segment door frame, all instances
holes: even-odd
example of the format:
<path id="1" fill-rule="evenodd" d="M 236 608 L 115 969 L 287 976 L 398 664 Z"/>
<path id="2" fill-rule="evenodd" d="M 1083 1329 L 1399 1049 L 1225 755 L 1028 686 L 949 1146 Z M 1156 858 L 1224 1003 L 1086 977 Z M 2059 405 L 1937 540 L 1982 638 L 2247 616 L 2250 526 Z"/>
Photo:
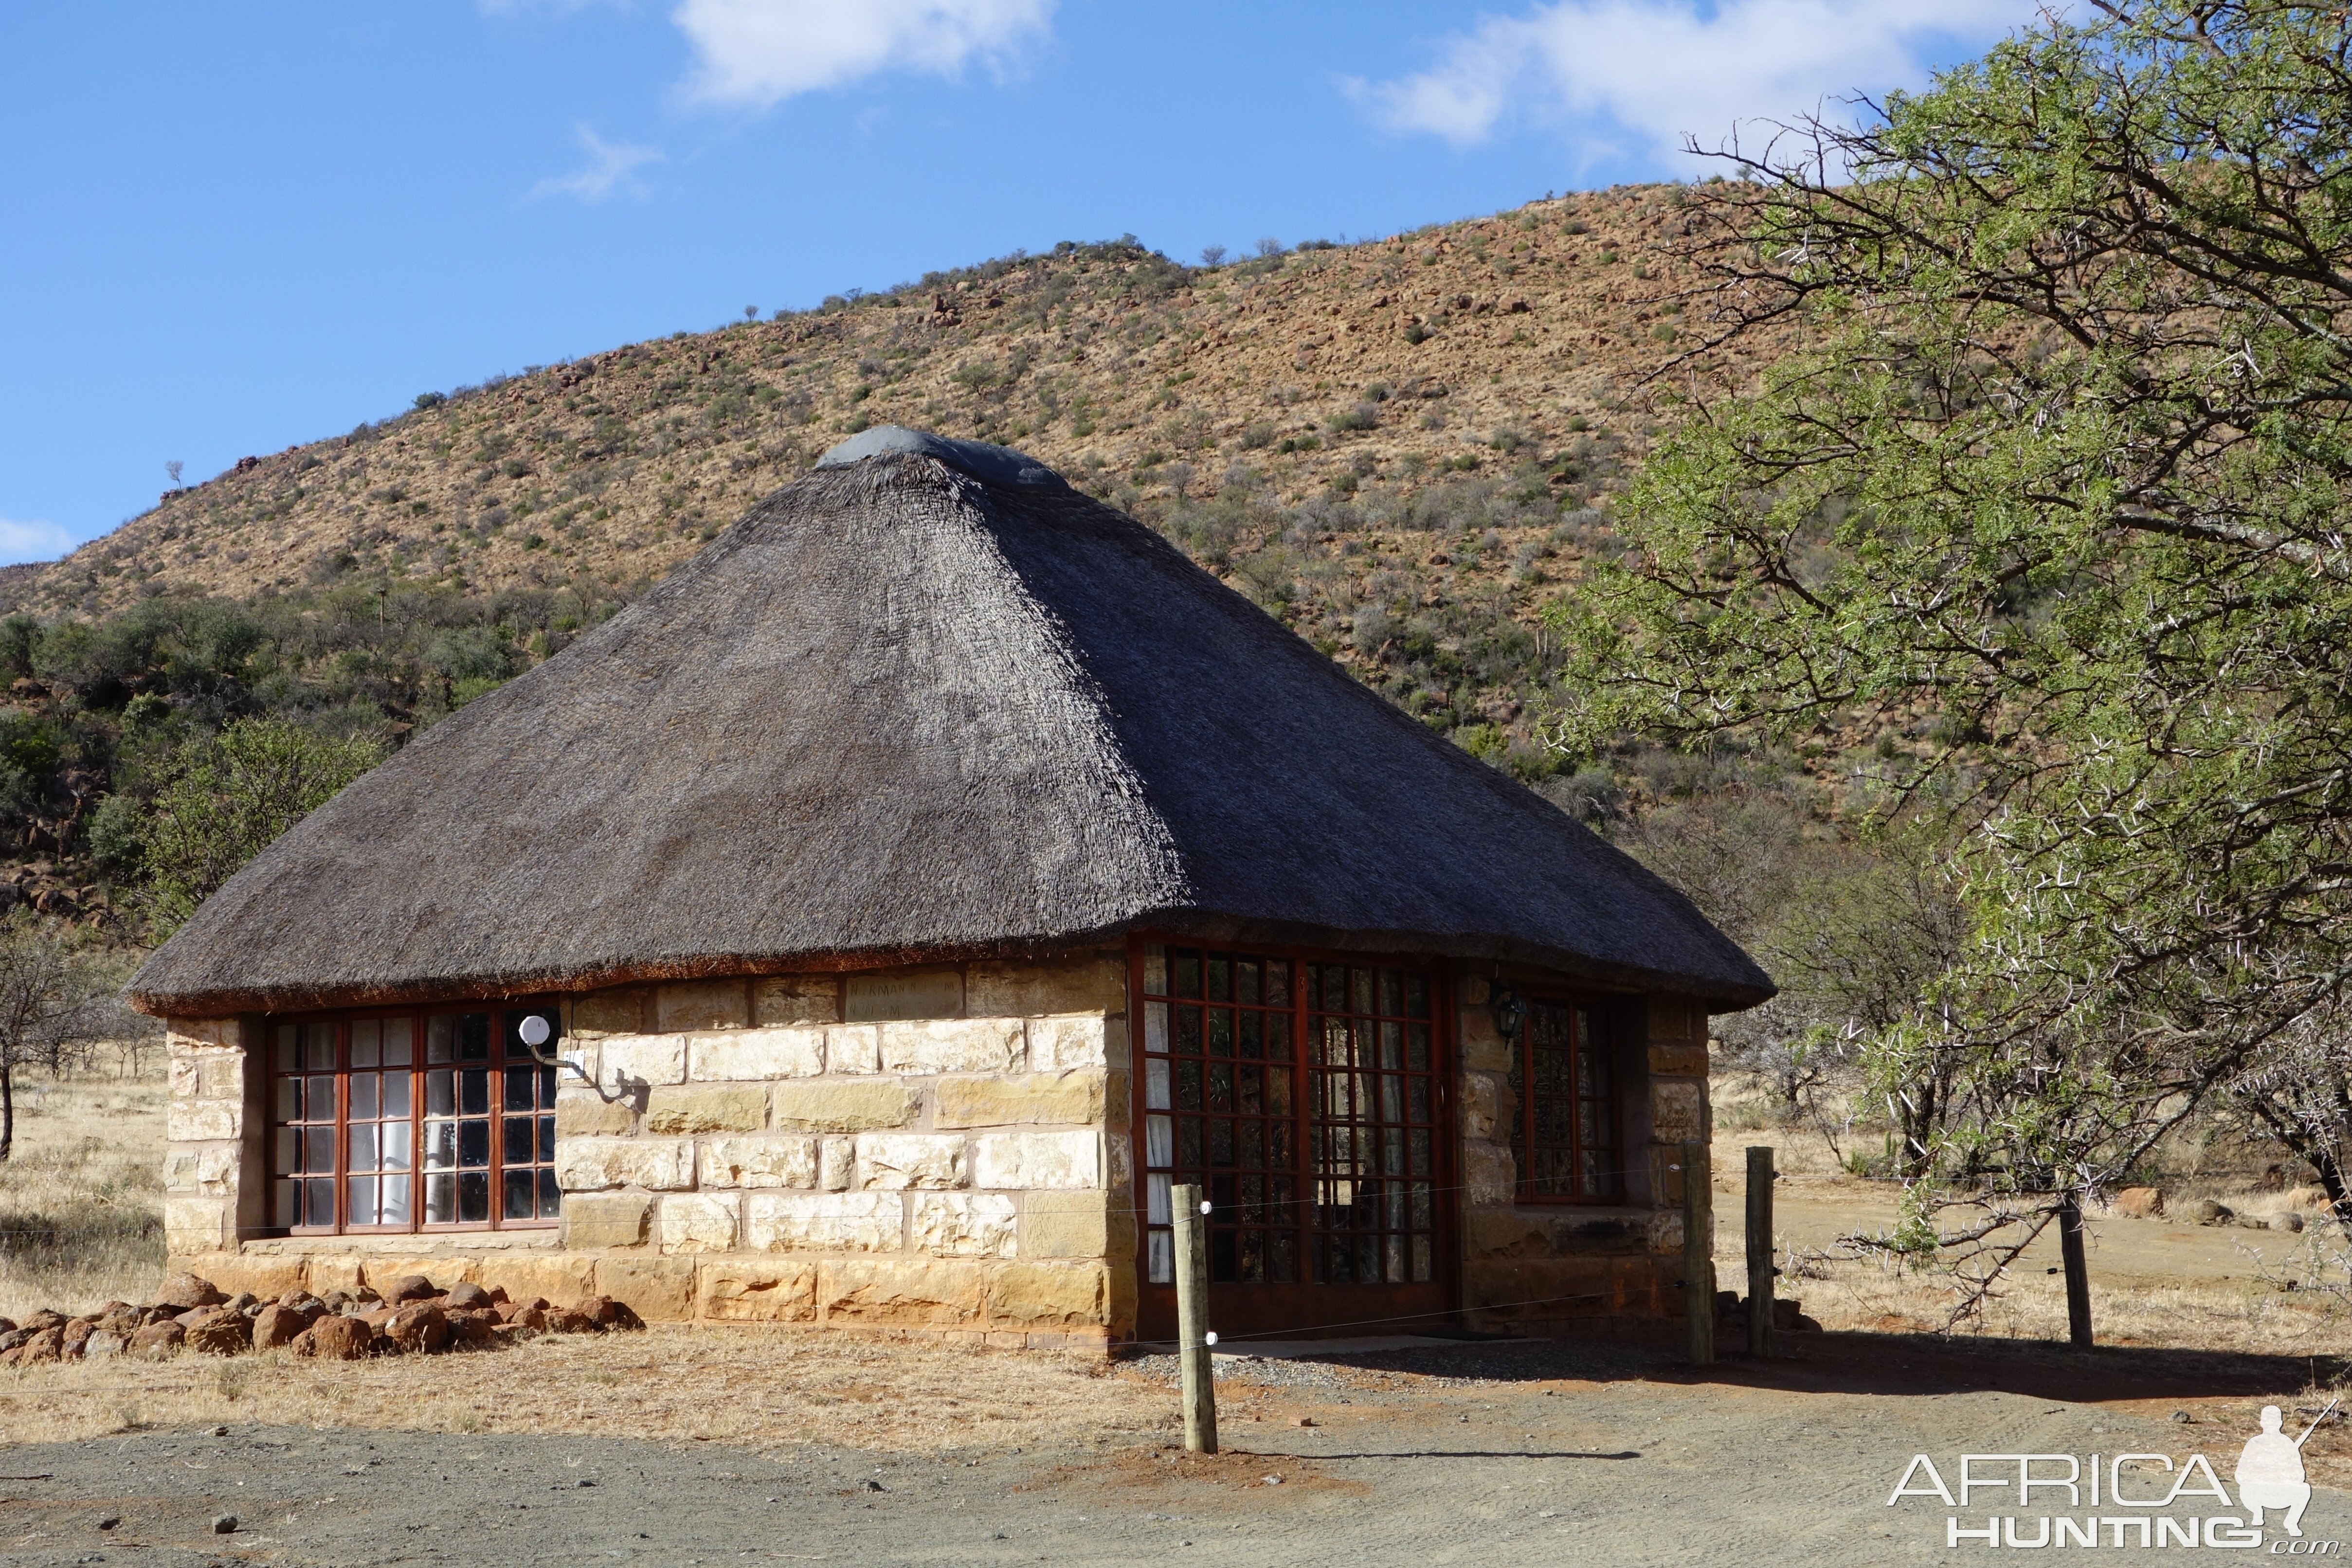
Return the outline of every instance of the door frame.
<path id="1" fill-rule="evenodd" d="M 1285 958 L 1298 966 L 1319 962 L 1412 969 L 1429 977 L 1433 1101 L 1433 1279 L 1425 1284 L 1316 1284 L 1308 1278 L 1291 1284 L 1212 1284 L 1210 1322 L 1224 1338 L 1311 1338 L 1458 1326 L 1461 1311 L 1462 1196 L 1456 991 L 1452 964 L 1439 956 L 1399 951 L 1378 952 L 1211 939 L 1144 929 L 1129 933 L 1127 951 L 1129 1051 L 1128 1127 L 1133 1155 L 1132 1210 L 1136 1237 L 1137 1339 L 1149 1342 L 1176 1338 L 1174 1287 L 1150 1281 L 1143 960 L 1147 943 Z M 1301 1134 L 1312 1118 L 1306 1044 L 1312 1007 L 1302 995 L 1291 1011 Z M 1297 1147 L 1301 1203 L 1310 1203 L 1315 1175 L 1308 1163 L 1308 1144 L 1303 1134 Z M 1304 967 L 1297 967 L 1293 984 L 1304 988 Z M 1301 1273 L 1311 1272 L 1311 1260 L 1300 1256 Z M 1311 1235 L 1311 1221 L 1299 1225 L 1301 1238 Z M 1400 1303 L 1398 1291 L 1421 1292 Z"/>

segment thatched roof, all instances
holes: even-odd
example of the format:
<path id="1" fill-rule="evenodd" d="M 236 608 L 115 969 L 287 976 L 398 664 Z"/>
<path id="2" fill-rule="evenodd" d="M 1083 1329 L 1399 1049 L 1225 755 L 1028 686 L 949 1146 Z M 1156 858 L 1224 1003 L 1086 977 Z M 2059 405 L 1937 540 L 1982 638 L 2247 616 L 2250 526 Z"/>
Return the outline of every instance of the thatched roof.
<path id="1" fill-rule="evenodd" d="M 436 726 L 300 823 L 226 883 L 139 972 L 130 995 L 145 1011 L 187 1015 L 593 986 L 650 978 L 1032 951 L 1150 927 L 1539 964 L 1606 981 L 1680 989 L 1736 1008 L 1770 995 L 1769 978 L 1677 893 L 1551 806 L 1391 707 L 1154 534 L 1014 453 L 898 432 L 869 432 L 772 497 L 607 624 Z"/>

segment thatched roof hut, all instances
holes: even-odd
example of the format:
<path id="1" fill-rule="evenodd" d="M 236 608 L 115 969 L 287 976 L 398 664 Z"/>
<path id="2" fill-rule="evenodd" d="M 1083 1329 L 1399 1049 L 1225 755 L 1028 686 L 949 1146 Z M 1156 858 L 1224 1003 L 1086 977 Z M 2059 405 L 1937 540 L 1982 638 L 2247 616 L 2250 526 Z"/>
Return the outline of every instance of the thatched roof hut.
<path id="1" fill-rule="evenodd" d="M 769 499 L 610 622 L 435 727 L 288 833 L 224 886 L 139 972 L 130 994 L 142 1009 L 181 1017 L 600 987 L 632 981 L 1031 952 L 1136 928 L 1534 964 L 1602 984 L 1681 992 L 1724 1009 L 1764 999 L 1771 981 L 1675 890 L 1549 804 L 1390 706 L 1151 531 L 1013 452 L 891 429 L 866 432 Z"/>

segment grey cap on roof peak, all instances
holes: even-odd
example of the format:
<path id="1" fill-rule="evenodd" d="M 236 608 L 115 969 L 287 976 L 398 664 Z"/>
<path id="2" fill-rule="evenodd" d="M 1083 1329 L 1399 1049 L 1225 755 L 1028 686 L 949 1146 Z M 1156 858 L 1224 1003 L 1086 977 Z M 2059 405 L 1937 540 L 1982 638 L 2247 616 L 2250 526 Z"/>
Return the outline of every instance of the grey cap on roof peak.
<path id="1" fill-rule="evenodd" d="M 825 452 L 814 465 L 819 468 L 852 465 L 870 457 L 888 454 L 911 453 L 930 456 L 986 482 L 1035 488 L 1066 488 L 1065 482 L 1053 469 L 1024 453 L 1002 445 L 941 436 L 892 423 L 866 429 Z"/>

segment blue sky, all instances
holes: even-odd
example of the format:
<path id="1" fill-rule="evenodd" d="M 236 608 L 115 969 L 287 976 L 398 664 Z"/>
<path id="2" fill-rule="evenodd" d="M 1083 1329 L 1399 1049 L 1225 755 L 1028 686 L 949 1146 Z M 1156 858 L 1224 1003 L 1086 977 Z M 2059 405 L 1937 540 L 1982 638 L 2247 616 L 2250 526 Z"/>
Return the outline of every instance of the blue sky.
<path id="1" fill-rule="evenodd" d="M 0 0 L 0 561 L 50 558 L 152 505 L 173 459 L 193 483 L 235 462 L 398 412 L 415 395 L 647 337 L 890 284 L 1007 251 L 1127 233 L 1186 261 L 1206 245 L 1380 235 L 1567 190 L 1690 173 L 1680 134 L 1716 140 L 1745 118 L 1797 113 L 1849 91 L 1914 83 L 2031 17 L 2025 0 L 1514 0 L 1494 9 L 1438 0 L 1129 5 L 1097 0 L 423 0 L 362 5 Z"/>

